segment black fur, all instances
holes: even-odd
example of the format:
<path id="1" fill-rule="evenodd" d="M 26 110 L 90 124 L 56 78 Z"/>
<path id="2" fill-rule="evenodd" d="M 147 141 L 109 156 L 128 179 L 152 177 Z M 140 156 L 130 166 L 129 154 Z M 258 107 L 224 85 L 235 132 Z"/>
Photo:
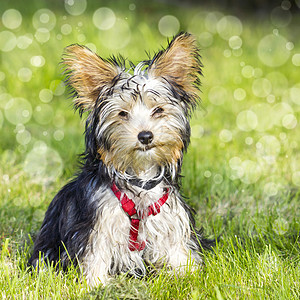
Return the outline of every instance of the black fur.
<path id="1" fill-rule="evenodd" d="M 109 186 L 111 183 L 107 174 L 107 170 L 103 163 L 94 159 L 88 154 L 85 159 L 85 163 L 81 171 L 77 177 L 61 189 L 52 201 L 45 215 L 45 218 L 41 227 L 40 232 L 35 242 L 33 254 L 29 260 L 30 265 L 35 265 L 35 261 L 39 258 L 39 252 L 46 255 L 47 261 L 57 263 L 63 258 L 61 261 L 64 270 L 70 262 L 70 259 L 75 266 L 84 253 L 90 234 L 93 229 L 97 210 L 97 203 L 92 203 L 88 200 L 95 191 L 101 186 L 105 185 Z M 72 221 L 72 225 L 67 223 Z M 70 230 L 66 231 L 67 227 Z"/>

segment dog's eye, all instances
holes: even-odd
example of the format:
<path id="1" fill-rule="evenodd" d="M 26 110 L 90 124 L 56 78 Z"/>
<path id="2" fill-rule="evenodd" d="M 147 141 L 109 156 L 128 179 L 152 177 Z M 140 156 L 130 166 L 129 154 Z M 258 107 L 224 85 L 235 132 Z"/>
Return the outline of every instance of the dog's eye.
<path id="1" fill-rule="evenodd" d="M 159 107 L 155 108 L 155 109 L 152 114 L 152 116 L 157 116 L 161 115 L 164 111 L 164 109 L 160 107 Z"/>
<path id="2" fill-rule="evenodd" d="M 127 113 L 129 112 L 124 111 L 120 111 L 119 114 L 120 117 L 124 119 L 128 119 L 129 114 Z"/>

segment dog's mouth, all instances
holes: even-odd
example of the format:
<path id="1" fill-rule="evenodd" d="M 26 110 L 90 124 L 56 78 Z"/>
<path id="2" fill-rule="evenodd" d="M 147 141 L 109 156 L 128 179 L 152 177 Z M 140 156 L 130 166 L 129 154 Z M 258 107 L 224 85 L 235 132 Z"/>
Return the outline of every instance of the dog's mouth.
<path id="1" fill-rule="evenodd" d="M 154 144 L 150 144 L 152 145 L 145 145 L 136 147 L 136 149 L 137 151 L 146 152 L 156 147 Z"/>

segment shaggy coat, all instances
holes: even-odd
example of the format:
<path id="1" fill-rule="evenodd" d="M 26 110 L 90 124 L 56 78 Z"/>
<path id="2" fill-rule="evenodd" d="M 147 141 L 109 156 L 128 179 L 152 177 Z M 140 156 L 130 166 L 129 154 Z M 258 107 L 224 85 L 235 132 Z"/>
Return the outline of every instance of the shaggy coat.
<path id="1" fill-rule="evenodd" d="M 47 211 L 29 263 L 35 267 L 45 262 L 59 263 L 65 268 L 71 263 L 79 266 L 90 285 L 105 284 L 112 275 L 127 272 L 137 277 L 145 275 L 148 267 L 160 268 L 165 265 L 182 271 L 190 263 L 201 266 L 201 248 L 210 246 L 208 240 L 203 239 L 201 232 L 196 230 L 193 212 L 184 201 L 180 193 L 180 174 L 183 155 L 187 148 L 190 140 L 190 128 L 189 121 L 191 113 L 198 103 L 199 76 L 201 71 L 200 55 L 194 38 L 186 33 L 181 33 L 151 59 L 142 62 L 135 67 L 131 62 L 131 69 L 126 71 L 124 58 L 103 59 L 84 46 L 72 45 L 66 48 L 62 61 L 68 85 L 73 89 L 75 98 L 74 103 L 81 115 L 87 111 L 85 138 L 86 146 L 81 169 L 77 176 L 60 190 L 51 203 Z M 129 214 L 121 204 L 124 199 L 130 199 L 135 213 Z"/>

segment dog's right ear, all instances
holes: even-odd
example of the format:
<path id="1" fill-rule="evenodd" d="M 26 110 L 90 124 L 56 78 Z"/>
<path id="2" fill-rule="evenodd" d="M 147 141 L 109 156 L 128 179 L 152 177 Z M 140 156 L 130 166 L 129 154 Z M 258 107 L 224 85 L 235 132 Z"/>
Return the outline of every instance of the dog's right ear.
<path id="1" fill-rule="evenodd" d="M 67 84 L 73 89 L 76 96 L 75 103 L 75 107 L 79 109 L 81 113 L 92 109 L 101 91 L 105 89 L 109 89 L 113 84 L 115 78 L 121 73 L 121 69 L 115 61 L 111 60 L 104 60 L 85 46 L 75 44 L 67 47 L 63 55 L 61 63 L 64 67 L 64 72 Z"/>

